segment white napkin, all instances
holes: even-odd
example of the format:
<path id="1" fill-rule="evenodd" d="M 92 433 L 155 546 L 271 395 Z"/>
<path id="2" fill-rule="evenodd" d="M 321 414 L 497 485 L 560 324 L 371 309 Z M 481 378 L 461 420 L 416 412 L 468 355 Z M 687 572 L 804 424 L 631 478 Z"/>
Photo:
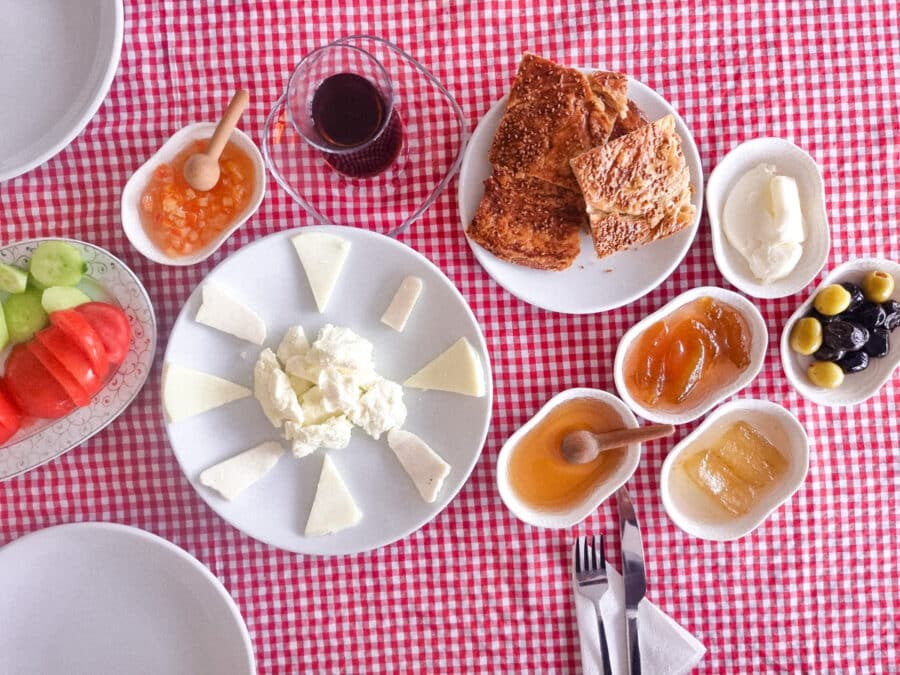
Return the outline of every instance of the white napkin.
<path id="1" fill-rule="evenodd" d="M 706 652 L 704 645 L 661 610 L 645 598 L 638 606 L 638 630 L 642 669 L 642 675 L 683 675 L 690 672 L 702 659 Z M 609 588 L 601 600 L 601 607 L 610 655 L 610 661 L 613 675 L 628 675 L 627 652 L 624 619 L 623 585 L 621 575 L 608 565 Z M 595 610 L 591 601 L 576 593 L 575 598 L 583 668 L 584 675 L 603 675 Z"/>

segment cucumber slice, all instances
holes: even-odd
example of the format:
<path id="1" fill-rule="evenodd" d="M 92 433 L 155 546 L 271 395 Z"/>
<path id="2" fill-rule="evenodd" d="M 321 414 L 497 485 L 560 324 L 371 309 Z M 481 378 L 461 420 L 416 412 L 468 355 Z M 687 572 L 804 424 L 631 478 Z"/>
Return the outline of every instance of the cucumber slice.
<path id="1" fill-rule="evenodd" d="M 36 282 L 45 288 L 53 286 L 75 286 L 79 281 L 87 268 L 79 251 L 73 246 L 64 242 L 56 241 L 46 241 L 39 244 L 33 253 L 29 267 L 29 272 Z"/>
<path id="2" fill-rule="evenodd" d="M 28 276 L 26 271 L 11 265 L 0 263 L 0 290 L 11 294 L 23 292 L 26 288 Z"/>
<path id="3" fill-rule="evenodd" d="M 28 340 L 38 331 L 47 326 L 49 322 L 47 314 L 43 308 L 41 302 L 42 292 L 36 289 L 27 289 L 25 292 L 9 296 L 3 304 L 3 308 L 10 341 L 14 343 L 24 342 Z"/>
<path id="4" fill-rule="evenodd" d="M 71 308 L 91 301 L 91 298 L 78 288 L 67 286 L 54 286 L 43 290 L 41 298 L 41 303 L 43 308 L 48 314 L 57 311 Z"/>
<path id="5" fill-rule="evenodd" d="M 4 349 L 9 342 L 9 333 L 3 310 L 0 307 L 0 350 Z"/>

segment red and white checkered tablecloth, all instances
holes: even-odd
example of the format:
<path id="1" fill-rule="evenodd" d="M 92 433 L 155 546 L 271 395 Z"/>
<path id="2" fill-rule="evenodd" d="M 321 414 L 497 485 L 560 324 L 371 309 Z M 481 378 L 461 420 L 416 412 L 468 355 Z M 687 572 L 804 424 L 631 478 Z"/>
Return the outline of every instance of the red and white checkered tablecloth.
<path id="1" fill-rule="evenodd" d="M 454 182 L 402 239 L 439 265 L 460 288 L 484 328 L 494 369 L 497 402 L 482 459 L 460 494 L 434 521 L 406 539 L 383 549 L 345 559 L 319 559 L 283 552 L 244 536 L 210 511 L 183 477 L 163 431 L 159 389 L 161 357 L 175 316 L 193 287 L 220 260 L 262 235 L 311 221 L 271 179 L 261 211 L 206 262 L 187 269 L 155 265 L 133 250 L 119 228 L 119 195 L 127 178 L 170 134 L 191 121 L 211 119 L 240 84 L 251 89 L 254 101 L 241 126 L 259 141 L 266 115 L 299 58 L 318 45 L 355 32 L 383 35 L 422 60 L 457 98 L 471 127 L 507 89 L 522 51 L 530 50 L 565 63 L 622 70 L 653 87 L 673 104 L 693 131 L 707 174 L 734 144 L 766 134 L 791 139 L 823 165 L 833 242 L 827 268 L 865 254 L 900 259 L 898 224 L 900 13 L 895 2 L 835 3 L 793 0 L 742 2 L 729 9 L 698 2 L 445 2 L 395 3 L 348 0 L 340 10 L 303 2 L 184 2 L 127 2 L 123 57 L 109 96 L 94 119 L 65 151 L 29 174 L 0 184 L 0 241 L 62 234 L 96 243 L 126 261 L 145 283 L 156 308 L 160 333 L 156 365 L 144 390 L 122 417 L 83 446 L 25 475 L 0 484 L 0 544 L 51 525 L 84 520 L 114 521 L 145 528 L 174 542 L 207 564 L 233 595 L 248 624 L 261 673 L 580 672 L 578 644 L 568 574 L 568 556 L 573 535 L 604 530 L 618 549 L 613 505 L 604 504 L 582 524 L 567 531 L 538 530 L 516 520 L 501 503 L 495 485 L 495 461 L 502 442 L 550 396 L 573 385 L 613 390 L 612 363 L 617 340 L 632 323 L 694 285 L 726 285 L 715 266 L 706 218 L 684 262 L 658 289 L 626 308 L 591 316 L 563 316 L 534 308 L 510 296 L 483 272 L 468 249 L 459 223 Z M 847 410 L 819 408 L 803 399 L 785 382 L 775 344 L 800 296 L 760 302 L 773 345 L 760 375 L 740 396 L 770 399 L 794 410 L 813 438 L 810 472 L 801 490 L 752 535 L 733 543 L 708 543 L 683 534 L 664 514 L 658 490 L 660 466 L 671 443 L 650 443 L 631 484 L 647 547 L 650 598 L 701 639 L 709 649 L 698 673 L 900 673 L 900 529 L 900 434 L 896 425 L 900 380 L 896 375 L 872 400 Z"/>

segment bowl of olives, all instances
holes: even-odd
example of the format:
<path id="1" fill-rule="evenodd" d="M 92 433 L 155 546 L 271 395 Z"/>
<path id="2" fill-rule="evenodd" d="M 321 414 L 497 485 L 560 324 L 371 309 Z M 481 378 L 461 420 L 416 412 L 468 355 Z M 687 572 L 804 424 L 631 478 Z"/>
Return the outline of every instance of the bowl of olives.
<path id="1" fill-rule="evenodd" d="M 826 406 L 846 406 L 858 404 L 875 394 L 891 376 L 900 363 L 900 264 L 886 259 L 867 258 L 846 263 L 831 271 L 812 295 L 788 320 L 781 337 L 781 360 L 788 380 L 806 398 Z"/>

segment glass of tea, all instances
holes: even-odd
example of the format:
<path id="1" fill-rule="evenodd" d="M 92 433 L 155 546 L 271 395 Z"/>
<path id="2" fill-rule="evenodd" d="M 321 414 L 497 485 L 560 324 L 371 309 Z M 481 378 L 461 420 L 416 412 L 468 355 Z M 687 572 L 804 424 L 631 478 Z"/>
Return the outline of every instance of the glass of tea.
<path id="1" fill-rule="evenodd" d="M 366 51 L 355 46 L 336 42 L 319 48 L 309 54 L 298 64 L 289 81 L 287 95 L 287 115 L 299 135 L 323 154 L 325 160 L 338 172 L 352 178 L 366 178 L 381 174 L 397 160 L 403 144 L 402 122 L 394 106 L 394 90 L 388 73 L 379 61 Z"/>

